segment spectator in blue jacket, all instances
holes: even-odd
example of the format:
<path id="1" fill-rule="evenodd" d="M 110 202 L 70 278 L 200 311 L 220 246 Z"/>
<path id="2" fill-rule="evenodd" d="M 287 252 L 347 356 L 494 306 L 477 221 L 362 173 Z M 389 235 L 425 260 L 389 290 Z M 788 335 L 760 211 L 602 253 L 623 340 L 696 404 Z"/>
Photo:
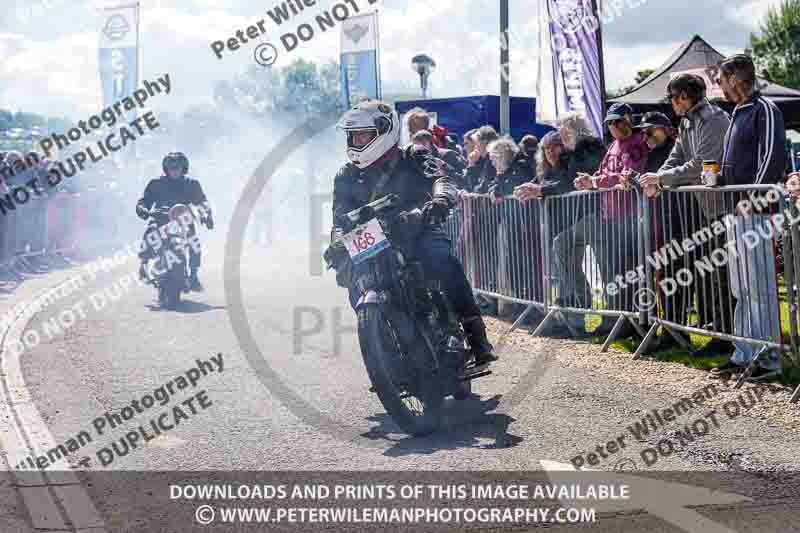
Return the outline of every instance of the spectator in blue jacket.
<path id="1" fill-rule="evenodd" d="M 786 162 L 784 121 L 780 110 L 757 90 L 755 68 L 752 60 L 748 55 L 738 54 L 721 61 L 719 83 L 727 100 L 736 104 L 728 131 L 725 137 L 721 172 L 723 185 L 778 184 L 783 182 Z M 771 235 L 769 213 L 777 210 L 778 206 L 774 205 L 754 209 L 751 200 L 739 201 L 736 210 L 735 225 L 730 232 L 729 239 L 736 239 L 736 254 L 729 257 L 731 276 L 731 289 L 737 300 L 734 316 L 734 335 L 779 343 L 780 328 L 775 265 L 772 240 L 761 235 Z M 780 357 L 777 351 L 741 342 L 735 342 L 736 350 L 728 362 L 712 370 L 713 377 L 736 372 L 750 364 L 759 353 L 758 366 L 750 379 L 759 381 L 780 374 Z M 755 242 L 744 234 L 759 236 Z"/>

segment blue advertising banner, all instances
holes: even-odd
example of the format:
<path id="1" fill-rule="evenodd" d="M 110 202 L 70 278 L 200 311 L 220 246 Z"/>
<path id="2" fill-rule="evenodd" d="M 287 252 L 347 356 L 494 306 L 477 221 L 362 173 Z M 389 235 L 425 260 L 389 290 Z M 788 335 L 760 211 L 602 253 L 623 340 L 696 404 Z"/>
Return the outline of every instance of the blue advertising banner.
<path id="1" fill-rule="evenodd" d="M 100 31 L 99 60 L 99 70 L 105 107 L 132 95 L 138 83 L 139 66 L 138 61 L 138 42 L 139 8 L 138 3 L 124 6 L 105 8 Z M 134 110 L 128 118 L 132 121 L 135 117 Z"/>
<path id="2" fill-rule="evenodd" d="M 342 90 L 343 104 L 347 109 L 363 99 L 378 99 L 378 78 L 376 60 L 376 51 L 370 51 L 346 53 L 341 55 L 341 78 L 344 82 Z"/>
<path id="3" fill-rule="evenodd" d="M 136 72 L 137 68 L 137 48 L 100 48 L 99 53 L 100 74 L 103 94 L 104 108 L 131 95 L 137 86 Z"/>
<path id="4" fill-rule="evenodd" d="M 342 24 L 341 49 L 342 102 L 345 108 L 349 108 L 364 99 L 380 99 L 380 84 L 378 22 L 377 12 L 364 15 L 349 18 Z"/>

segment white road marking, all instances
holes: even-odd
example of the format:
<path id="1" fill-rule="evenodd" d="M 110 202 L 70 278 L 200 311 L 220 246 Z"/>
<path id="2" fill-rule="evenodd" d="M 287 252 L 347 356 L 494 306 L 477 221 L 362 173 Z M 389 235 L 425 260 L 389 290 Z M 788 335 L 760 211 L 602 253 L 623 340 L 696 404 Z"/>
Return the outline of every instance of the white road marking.
<path id="1" fill-rule="evenodd" d="M 47 470 L 15 470 L 16 465 L 28 457 L 37 457 L 56 447 L 55 441 L 34 403 L 24 380 L 20 360 L 20 354 L 8 348 L 9 342 L 20 339 L 29 320 L 41 307 L 41 299 L 56 288 L 50 288 L 37 294 L 29 305 L 22 309 L 5 331 L 0 332 L 2 343 L 0 350 L 2 361 L 2 371 L 0 385 L 0 442 L 6 453 L 7 468 L 14 477 L 34 527 L 38 529 L 66 529 L 68 519 L 74 529 L 91 529 L 96 532 L 103 532 L 103 520 L 76 475 L 70 471 L 70 466 L 64 457 L 52 463 Z M 66 280 L 56 287 L 66 284 L 71 280 Z M 48 470 L 62 470 L 62 472 L 52 472 Z"/>
<path id="2" fill-rule="evenodd" d="M 562 499 L 561 503 L 566 506 L 581 507 L 593 507 L 599 512 L 613 512 L 637 510 L 641 509 L 689 533 L 738 533 L 688 508 L 706 505 L 731 504 L 753 500 L 748 497 L 707 488 L 608 471 L 581 469 L 582 476 L 578 479 L 573 473 L 578 472 L 573 465 L 540 459 L 540 463 L 553 484 L 574 484 L 578 482 L 584 487 L 601 484 L 628 485 L 630 498 L 619 500 L 592 500 L 588 505 L 586 500 L 576 501 Z"/>
<path id="3" fill-rule="evenodd" d="M 187 441 L 178 437 L 167 435 L 160 435 L 146 445 L 150 446 L 168 449 L 175 448 L 182 445 L 186 443 Z"/>

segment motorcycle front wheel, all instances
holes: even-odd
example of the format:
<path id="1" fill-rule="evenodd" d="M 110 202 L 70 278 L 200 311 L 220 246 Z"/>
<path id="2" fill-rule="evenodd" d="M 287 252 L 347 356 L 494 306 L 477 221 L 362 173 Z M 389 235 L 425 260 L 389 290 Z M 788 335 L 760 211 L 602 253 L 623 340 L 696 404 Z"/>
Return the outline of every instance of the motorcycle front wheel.
<path id="1" fill-rule="evenodd" d="M 167 297 L 168 301 L 168 307 L 171 309 L 175 309 L 180 305 L 182 289 L 183 289 L 186 283 L 185 278 L 185 266 L 182 262 L 173 267 L 169 275 L 170 279 L 168 285 Z"/>
<path id="2" fill-rule="evenodd" d="M 401 347 L 393 326 L 378 305 L 368 304 L 358 309 L 358 328 L 359 342 L 365 366 L 376 393 L 387 412 L 402 430 L 414 436 L 428 435 L 438 429 L 441 416 L 441 407 L 444 399 L 433 378 L 414 370 L 413 365 Z M 417 350 L 425 350 L 425 354 L 415 354 L 415 360 L 434 360 L 422 339 L 411 348 Z M 406 314 L 398 313 L 393 316 L 393 320 L 412 320 Z M 410 323 L 405 327 L 414 327 Z"/>

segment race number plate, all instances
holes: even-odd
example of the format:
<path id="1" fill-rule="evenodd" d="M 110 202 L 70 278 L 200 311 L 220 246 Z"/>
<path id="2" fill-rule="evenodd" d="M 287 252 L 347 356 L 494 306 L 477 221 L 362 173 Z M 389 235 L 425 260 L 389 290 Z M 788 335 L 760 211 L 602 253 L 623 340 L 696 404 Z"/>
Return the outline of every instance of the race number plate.
<path id="1" fill-rule="evenodd" d="M 385 235 L 377 219 L 373 219 L 345 236 L 344 241 L 353 263 L 358 264 L 387 248 L 390 244 Z"/>

